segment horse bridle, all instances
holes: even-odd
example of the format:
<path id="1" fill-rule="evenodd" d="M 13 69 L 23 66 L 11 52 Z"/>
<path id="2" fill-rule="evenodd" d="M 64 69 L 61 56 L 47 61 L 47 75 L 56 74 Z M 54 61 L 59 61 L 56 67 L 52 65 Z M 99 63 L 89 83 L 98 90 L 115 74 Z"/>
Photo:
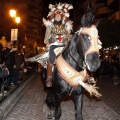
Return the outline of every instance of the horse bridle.
<path id="1" fill-rule="evenodd" d="M 80 68 L 81 68 L 83 71 L 86 65 L 84 64 L 83 65 L 83 67 L 79 66 L 79 63 L 77 61 L 70 53 L 69 51 L 68 55 L 72 58 L 75 63 L 76 61 L 76 63 L 79 67 Z M 83 62 L 84 63 L 84 60 Z"/>
<path id="2" fill-rule="evenodd" d="M 68 54 L 79 67 L 80 68 L 84 70 L 85 69 L 87 64 L 86 60 L 86 56 L 89 54 L 93 52 L 99 53 L 98 43 L 99 45 L 98 40 L 98 31 L 95 25 L 90 26 L 92 27 L 85 27 L 81 28 L 76 32 L 78 35 L 82 34 L 86 34 L 90 37 L 87 38 L 89 39 L 91 44 L 87 51 L 86 52 L 83 48 L 82 50 L 84 51 L 84 57 L 85 55 L 83 62 L 83 67 L 79 66 L 79 64 L 76 59 L 72 56 L 70 52 L 68 52 Z M 78 39 L 76 44 L 77 44 L 79 39 Z M 83 43 L 81 42 L 82 43 L 82 47 L 83 47 Z"/>
<path id="3" fill-rule="evenodd" d="M 90 45 L 88 49 L 87 50 L 86 52 L 85 49 L 82 49 L 84 53 L 84 57 L 85 55 L 83 62 L 83 67 L 79 66 L 79 64 L 75 58 L 69 53 L 71 52 L 68 53 L 71 58 L 75 61 L 80 68 L 85 69 L 87 64 L 86 59 L 86 57 L 88 54 L 96 52 L 98 55 L 99 53 L 99 49 L 101 48 L 101 44 L 102 44 L 100 40 L 97 38 L 99 38 L 98 33 L 98 31 L 95 25 L 90 26 L 92 27 L 83 27 L 82 29 L 82 27 L 76 32 L 80 37 L 80 34 L 82 34 L 86 35 L 84 34 L 88 35 L 88 39 L 89 39 L 91 44 Z M 82 48 L 84 48 L 83 45 L 82 41 L 81 44 L 82 42 Z"/>
<path id="4" fill-rule="evenodd" d="M 79 66 L 79 64 L 76 59 L 72 56 L 70 52 L 68 52 L 68 54 L 79 67 L 80 68 L 83 70 L 86 68 L 85 60 L 83 60 L 83 67 Z M 76 45 L 77 44 L 79 40 L 78 38 Z M 82 50 L 83 50 L 83 49 L 82 48 Z"/>
<path id="5" fill-rule="evenodd" d="M 99 54 L 99 49 L 101 48 L 101 44 L 102 44 L 100 40 L 97 38 L 99 38 L 98 33 L 98 31 L 95 25 L 90 26 L 92 27 L 84 27 L 79 29 L 76 33 L 78 33 L 78 35 L 83 34 L 85 34 L 89 36 L 88 39 L 89 39 L 91 44 L 90 45 L 90 46 L 87 51 L 84 51 L 85 61 L 85 65 L 86 63 L 86 56 L 91 53 L 94 53 L 95 52 Z"/>

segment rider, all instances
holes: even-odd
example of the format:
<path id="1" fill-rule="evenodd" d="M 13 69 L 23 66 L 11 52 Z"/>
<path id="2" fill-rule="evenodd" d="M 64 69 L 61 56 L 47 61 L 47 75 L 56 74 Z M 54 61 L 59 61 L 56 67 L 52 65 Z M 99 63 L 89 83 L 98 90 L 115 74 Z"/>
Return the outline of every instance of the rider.
<path id="1" fill-rule="evenodd" d="M 48 20 L 45 20 L 43 17 L 43 22 L 46 27 L 46 32 L 44 40 L 44 42 L 46 45 L 49 52 L 47 68 L 47 76 L 46 85 L 47 87 L 51 87 L 52 85 L 52 66 L 54 63 L 55 59 L 58 54 L 62 52 L 64 46 L 67 44 L 71 37 L 70 32 L 71 34 L 72 28 L 72 23 L 74 23 L 70 20 L 69 19 L 69 10 L 74 8 L 73 7 L 71 4 L 63 3 L 65 4 L 60 3 L 55 5 L 49 4 L 49 5 L 50 12 L 49 13 L 47 17 L 48 17 Z"/>

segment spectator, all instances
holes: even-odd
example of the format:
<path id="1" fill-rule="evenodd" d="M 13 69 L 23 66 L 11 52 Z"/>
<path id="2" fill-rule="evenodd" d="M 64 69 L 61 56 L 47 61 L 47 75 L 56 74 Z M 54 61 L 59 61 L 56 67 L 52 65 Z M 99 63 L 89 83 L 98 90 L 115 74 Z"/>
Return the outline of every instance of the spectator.
<path id="1" fill-rule="evenodd" d="M 8 71 L 7 67 L 3 68 L 5 66 L 4 59 L 5 61 L 3 54 L 3 47 L 1 43 L 0 44 L 0 78 L 7 77 L 5 76 L 9 75 L 9 71 Z"/>
<path id="2" fill-rule="evenodd" d="M 120 79 L 120 62 L 118 58 L 115 60 L 115 70 L 114 68 L 115 76 L 116 78 Z"/>
<path id="3" fill-rule="evenodd" d="M 14 56 L 15 60 L 15 64 L 16 64 L 14 68 L 13 79 L 12 84 L 13 82 L 13 86 L 19 85 L 18 84 L 20 73 L 20 72 L 22 69 L 24 65 L 24 56 L 21 51 L 19 47 L 18 48 L 16 52 L 15 50 Z M 21 72 L 21 74 L 22 74 L 22 73 Z"/>
<path id="4" fill-rule="evenodd" d="M 115 60 L 117 57 L 117 52 L 113 50 L 112 56 L 112 60 L 113 58 Z"/>
<path id="5" fill-rule="evenodd" d="M 5 68 L 1 68 L 4 66 L 0 66 L 0 78 L 3 78 L 9 75 L 9 71 L 7 67 Z"/>
<path id="6" fill-rule="evenodd" d="M 120 61 L 120 53 L 119 51 L 116 58 L 119 63 Z"/>
<path id="7" fill-rule="evenodd" d="M 9 88 L 10 87 L 13 77 L 13 71 L 15 63 L 14 55 L 14 51 L 13 53 L 14 49 L 12 49 L 11 43 L 9 42 L 6 43 L 6 48 L 3 52 L 4 57 L 5 59 L 5 63 L 10 73 L 9 76 L 8 80 L 5 85 L 9 90 Z"/>
<path id="8" fill-rule="evenodd" d="M 5 59 L 3 53 L 3 47 L 1 43 L 0 44 L 0 65 L 4 64 Z"/>
<path id="9" fill-rule="evenodd" d="M 1 43 L 0 46 L 0 87 L 3 83 L 3 79 L 1 79 L 9 75 L 9 71 L 5 65 L 5 59 L 3 53 L 3 47 Z"/>
<path id="10" fill-rule="evenodd" d="M 109 70 L 110 78 L 113 78 L 114 76 L 114 74 L 115 62 L 113 58 L 111 58 L 111 60 L 109 62 Z"/>
<path id="11" fill-rule="evenodd" d="M 103 64 L 103 75 L 107 75 L 109 72 L 109 61 L 108 56 L 105 56 Z"/>

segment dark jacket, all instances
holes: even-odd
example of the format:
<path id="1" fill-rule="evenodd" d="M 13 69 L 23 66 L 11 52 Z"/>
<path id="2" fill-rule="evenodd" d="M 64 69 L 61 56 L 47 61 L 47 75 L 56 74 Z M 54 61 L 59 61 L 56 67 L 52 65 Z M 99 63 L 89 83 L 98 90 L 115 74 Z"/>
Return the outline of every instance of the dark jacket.
<path id="1" fill-rule="evenodd" d="M 15 57 L 16 69 L 19 69 L 20 71 L 21 67 L 21 66 L 24 62 L 24 58 L 23 54 L 22 54 L 15 52 L 14 57 Z"/>
<path id="2" fill-rule="evenodd" d="M 5 60 L 2 50 L 0 53 L 0 64 L 4 64 L 3 63 Z"/>
<path id="3" fill-rule="evenodd" d="M 5 59 L 5 63 L 7 67 L 13 67 L 15 64 L 14 52 L 10 52 L 10 49 L 6 48 L 7 49 L 3 51 L 3 54 Z"/>
<path id="4" fill-rule="evenodd" d="M 9 72 L 6 66 L 4 65 L 5 66 L 0 66 L 0 78 L 3 78 L 9 75 Z"/>
<path id="5" fill-rule="evenodd" d="M 7 67 L 10 73 L 9 76 L 13 76 L 14 65 L 16 65 L 14 56 L 14 52 L 10 52 L 10 49 L 6 48 L 7 49 L 3 51 L 3 52 L 5 59 L 5 64 Z"/>
<path id="6" fill-rule="evenodd" d="M 8 76 L 8 71 L 7 70 L 3 70 L 1 71 L 0 72 L 0 78 L 2 78 Z"/>

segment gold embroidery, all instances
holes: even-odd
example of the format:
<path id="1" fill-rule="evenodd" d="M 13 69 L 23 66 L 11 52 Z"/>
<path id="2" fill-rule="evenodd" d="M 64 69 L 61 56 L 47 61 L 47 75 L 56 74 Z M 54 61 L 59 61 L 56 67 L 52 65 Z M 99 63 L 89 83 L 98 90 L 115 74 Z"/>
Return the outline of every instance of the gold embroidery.
<path id="1" fill-rule="evenodd" d="M 56 25 L 54 26 L 56 27 L 52 28 L 51 33 L 52 36 L 56 39 L 58 35 L 61 36 L 62 36 L 62 41 L 63 43 L 66 39 L 67 31 L 65 28 L 65 25 L 61 24 L 63 25 Z M 64 36 L 63 37 L 63 35 L 64 35 Z"/>

